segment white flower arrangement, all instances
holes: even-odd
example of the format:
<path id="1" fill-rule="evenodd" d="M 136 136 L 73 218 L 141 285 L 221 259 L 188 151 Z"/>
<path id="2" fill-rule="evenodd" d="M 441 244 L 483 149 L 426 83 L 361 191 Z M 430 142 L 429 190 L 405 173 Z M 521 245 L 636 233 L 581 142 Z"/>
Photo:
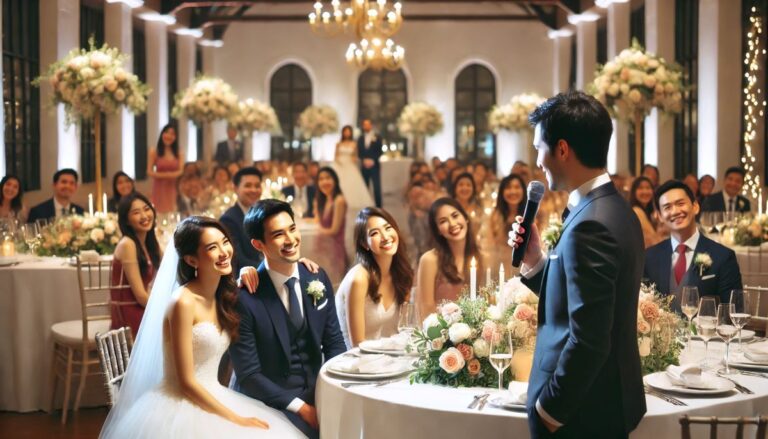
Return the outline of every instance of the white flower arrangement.
<path id="1" fill-rule="evenodd" d="M 426 136 L 432 136 L 443 130 L 443 119 L 441 113 L 433 106 L 429 104 L 421 102 L 415 102 L 405 106 L 400 115 L 397 122 L 398 129 L 401 135 L 417 137 Z"/>
<path id="2" fill-rule="evenodd" d="M 697 253 L 694 258 L 694 262 L 695 266 L 699 269 L 699 276 L 702 276 L 704 271 L 709 268 L 710 268 L 713 262 L 709 254 L 707 253 Z"/>
<path id="3" fill-rule="evenodd" d="M 488 114 L 488 121 L 489 129 L 496 134 L 503 130 L 515 131 L 525 129 L 531 129 L 527 117 L 546 99 L 534 93 L 525 93 L 514 96 L 509 103 L 501 105 L 494 106 Z"/>
<path id="4" fill-rule="evenodd" d="M 724 231 L 724 240 L 733 244 L 741 246 L 759 246 L 764 242 L 768 241 L 768 214 L 760 214 L 753 218 L 745 217 L 738 222 L 735 227 Z"/>
<path id="5" fill-rule="evenodd" d="M 185 117 L 199 125 L 227 118 L 237 108 L 238 98 L 229 84 L 219 78 L 204 76 L 198 76 L 188 88 L 177 93 L 175 97 L 175 104 L 172 111 L 172 117 L 177 118 Z"/>
<path id="6" fill-rule="evenodd" d="M 313 305 L 317 307 L 317 302 L 323 298 L 325 291 L 325 286 L 320 280 L 314 280 L 309 283 L 307 288 L 307 292 L 313 299 Z"/>
<path id="7" fill-rule="evenodd" d="M 298 118 L 297 125 L 302 134 L 305 139 L 310 139 L 339 131 L 339 124 L 338 115 L 335 109 L 327 105 L 311 105 L 304 110 Z"/>
<path id="8" fill-rule="evenodd" d="M 249 136 L 254 132 L 265 132 L 277 135 L 281 133 L 280 125 L 274 108 L 267 104 L 260 101 L 249 98 L 244 101 L 240 101 L 228 117 L 228 123 L 245 136 Z"/>
<path id="9" fill-rule="evenodd" d="M 678 113 L 682 110 L 683 74 L 678 64 L 670 63 L 652 53 L 648 52 L 634 39 L 632 46 L 622 51 L 616 58 L 597 68 L 596 77 L 588 89 L 595 97 L 605 105 L 611 115 L 623 120 L 632 120 L 637 116 L 646 117 L 654 107 L 666 113 Z"/>
<path id="10" fill-rule="evenodd" d="M 73 49 L 62 59 L 51 64 L 45 74 L 35 79 L 33 84 L 39 86 L 41 82 L 47 81 L 52 88 L 52 101 L 53 105 L 64 104 L 67 125 L 82 119 L 90 120 L 97 113 L 113 114 L 124 106 L 133 114 L 140 114 L 147 110 L 147 95 L 151 92 L 149 87 L 142 83 L 135 74 L 131 73 L 123 66 L 128 57 L 116 48 L 104 45 L 100 48 L 95 48 L 94 39 L 89 39 L 90 49 Z"/>

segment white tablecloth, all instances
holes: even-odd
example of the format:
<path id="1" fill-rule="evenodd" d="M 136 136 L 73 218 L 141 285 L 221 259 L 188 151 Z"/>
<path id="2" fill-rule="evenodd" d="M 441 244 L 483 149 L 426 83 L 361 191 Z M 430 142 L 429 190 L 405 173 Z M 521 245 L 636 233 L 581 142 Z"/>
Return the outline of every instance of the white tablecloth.
<path id="1" fill-rule="evenodd" d="M 69 265 L 62 258 L 45 258 L 35 262 L 24 262 L 16 266 L 0 268 L 0 410 L 24 412 L 49 409 L 49 384 L 53 342 L 49 331 L 52 324 L 62 321 L 81 319 L 81 309 L 75 268 Z M 101 375 L 88 378 L 83 406 L 106 405 L 106 396 Z M 63 394 L 63 387 L 59 387 L 58 396 L 59 402 Z M 72 392 L 73 401 L 77 383 L 75 379 Z"/>

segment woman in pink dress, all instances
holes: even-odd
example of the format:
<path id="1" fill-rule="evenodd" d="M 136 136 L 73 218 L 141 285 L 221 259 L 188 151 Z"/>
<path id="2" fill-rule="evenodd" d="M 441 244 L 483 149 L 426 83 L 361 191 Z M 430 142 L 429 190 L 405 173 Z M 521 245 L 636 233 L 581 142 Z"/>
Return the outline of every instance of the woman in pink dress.
<path id="1" fill-rule="evenodd" d="M 314 203 L 314 212 L 316 212 L 320 227 L 318 238 L 318 246 L 329 258 L 325 261 L 321 261 L 330 279 L 334 285 L 338 285 L 347 270 L 347 257 L 345 245 L 345 220 L 347 208 L 347 203 L 341 191 L 339 178 L 335 170 L 330 167 L 323 167 L 318 171 L 317 184 L 318 191 Z"/>
<path id="2" fill-rule="evenodd" d="M 156 149 L 150 150 L 148 160 L 147 175 L 153 178 L 152 195 L 152 201 L 157 213 L 168 213 L 177 211 L 177 179 L 183 172 L 183 161 L 177 140 L 177 132 L 175 123 L 168 123 L 162 130 Z"/>
<path id="3" fill-rule="evenodd" d="M 111 289 L 111 305 L 112 329 L 129 326 L 135 338 L 144 313 L 144 309 L 149 299 L 150 285 L 154 278 L 156 270 L 162 257 L 162 253 L 155 232 L 155 211 L 149 200 L 142 194 L 135 192 L 122 198 L 118 206 L 118 222 L 122 237 L 116 247 L 112 264 L 112 285 L 129 285 L 125 287 Z"/>

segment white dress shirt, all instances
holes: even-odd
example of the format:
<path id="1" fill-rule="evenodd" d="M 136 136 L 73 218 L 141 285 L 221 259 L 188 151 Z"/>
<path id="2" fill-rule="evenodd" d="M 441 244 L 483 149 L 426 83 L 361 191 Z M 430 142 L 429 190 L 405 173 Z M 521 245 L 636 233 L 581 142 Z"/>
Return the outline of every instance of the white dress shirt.
<path id="1" fill-rule="evenodd" d="M 375 139 L 375 134 L 372 130 L 367 132 L 366 131 L 364 138 L 364 145 L 367 149 Z"/>
<path id="2" fill-rule="evenodd" d="M 737 197 L 732 197 L 728 195 L 725 191 L 721 191 L 724 199 L 724 208 L 726 212 L 729 212 L 736 211 L 737 207 L 737 203 L 738 201 Z M 731 206 L 730 204 L 730 200 L 733 200 L 733 204 Z"/>
<path id="3" fill-rule="evenodd" d="M 59 203 L 57 199 L 54 196 L 53 198 L 55 210 L 55 217 L 58 218 L 66 215 L 70 213 L 71 205 L 71 204 L 66 205 L 66 206 Z M 62 212 L 67 212 L 65 213 Z"/>
<path id="4" fill-rule="evenodd" d="M 299 216 L 303 216 L 303 215 L 307 209 L 307 185 L 300 187 L 294 184 L 293 186 L 294 190 L 293 209 Z"/>
<path id="5" fill-rule="evenodd" d="M 700 233 L 697 229 L 694 234 L 688 239 L 684 243 L 687 247 L 685 254 L 686 262 L 686 271 L 688 270 L 692 262 L 695 250 L 700 237 Z M 673 235 L 670 239 L 672 248 L 672 257 L 671 264 L 673 270 L 679 256 L 677 252 L 677 248 L 680 243 Z"/>

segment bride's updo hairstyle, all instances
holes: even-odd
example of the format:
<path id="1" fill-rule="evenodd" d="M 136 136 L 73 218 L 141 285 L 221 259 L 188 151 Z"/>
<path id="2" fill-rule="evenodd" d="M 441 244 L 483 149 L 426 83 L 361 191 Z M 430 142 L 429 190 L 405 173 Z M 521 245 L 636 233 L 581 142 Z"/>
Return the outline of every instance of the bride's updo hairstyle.
<path id="1" fill-rule="evenodd" d="M 230 235 L 224 226 L 218 221 L 212 218 L 200 216 L 191 216 L 182 221 L 177 227 L 174 236 L 174 245 L 179 257 L 179 262 L 177 270 L 177 280 L 180 285 L 184 285 L 195 278 L 195 268 L 184 261 L 184 256 L 193 256 L 197 254 L 203 232 L 207 228 L 214 228 L 220 231 L 230 240 Z M 239 316 L 235 309 L 237 301 L 237 291 L 234 277 L 231 272 L 229 275 L 222 276 L 215 294 L 217 315 L 221 326 L 229 335 L 233 342 L 238 336 Z"/>

